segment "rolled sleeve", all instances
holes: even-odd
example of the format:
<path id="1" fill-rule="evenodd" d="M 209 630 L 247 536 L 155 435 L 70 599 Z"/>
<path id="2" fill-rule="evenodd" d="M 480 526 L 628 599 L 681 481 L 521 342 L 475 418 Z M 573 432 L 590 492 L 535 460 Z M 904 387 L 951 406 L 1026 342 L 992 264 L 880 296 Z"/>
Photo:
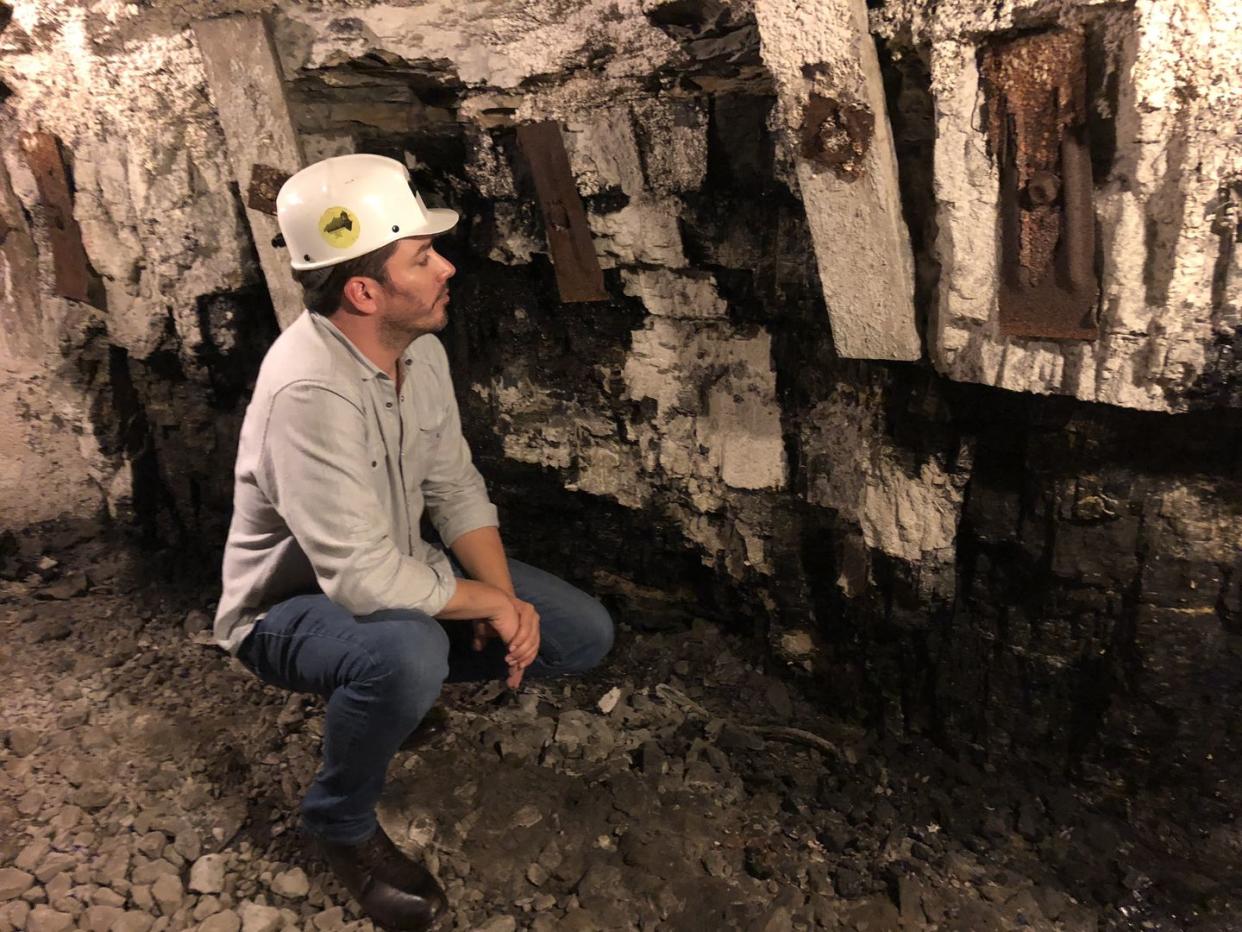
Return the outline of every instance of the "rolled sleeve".
<path id="1" fill-rule="evenodd" d="M 326 385 L 302 381 L 288 385 L 273 399 L 263 442 L 259 479 L 266 486 L 263 490 L 309 560 L 323 593 L 355 616 L 385 609 L 406 608 L 434 615 L 441 611 L 457 589 L 453 574 L 403 554 L 392 539 L 391 521 L 364 471 L 370 460 L 365 416 L 360 405 Z"/>

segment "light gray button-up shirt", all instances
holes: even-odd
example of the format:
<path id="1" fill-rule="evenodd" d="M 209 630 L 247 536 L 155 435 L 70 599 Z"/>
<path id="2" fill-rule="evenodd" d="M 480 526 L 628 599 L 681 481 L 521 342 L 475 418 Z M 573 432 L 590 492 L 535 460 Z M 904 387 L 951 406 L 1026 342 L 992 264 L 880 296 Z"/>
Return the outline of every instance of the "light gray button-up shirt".
<path id="1" fill-rule="evenodd" d="M 234 509 L 223 561 L 223 589 L 213 629 L 218 644 L 234 653 L 264 611 L 290 596 L 321 591 L 355 616 L 397 607 L 437 614 L 453 595 L 457 583 L 445 552 L 420 539 L 419 526 L 424 505 L 443 542 L 449 545 L 467 531 L 498 524 L 497 514 L 464 440 L 444 349 L 435 335 L 425 335 L 411 343 L 398 362 L 402 369 L 401 388 L 369 360 L 325 317 L 305 311 L 275 342 L 265 356 L 241 432 L 235 472 Z"/>

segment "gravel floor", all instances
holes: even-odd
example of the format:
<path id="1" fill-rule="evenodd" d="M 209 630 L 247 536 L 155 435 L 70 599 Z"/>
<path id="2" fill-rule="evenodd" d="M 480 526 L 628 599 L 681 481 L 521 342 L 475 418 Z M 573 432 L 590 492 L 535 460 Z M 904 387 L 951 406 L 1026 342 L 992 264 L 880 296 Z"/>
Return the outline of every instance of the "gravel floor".
<path id="1" fill-rule="evenodd" d="M 1026 770 L 979 769 L 920 742 L 888 742 L 824 715 L 788 681 L 764 671 L 758 646 L 704 622 L 691 629 L 644 634 L 623 627 L 610 663 L 587 679 L 530 685 L 515 695 L 493 684 L 448 687 L 444 699 L 453 730 L 427 749 L 395 758 L 380 815 L 393 839 L 421 855 L 445 884 L 454 912 L 441 928 L 489 930 L 779 930 L 1242 929 L 1242 824 L 1230 799 L 1136 798 L 1106 784 L 1070 787 Z M 296 804 L 317 763 L 322 703 L 262 686 L 209 644 L 205 594 L 160 582 L 110 544 L 68 533 L 10 548 L 0 585 L 4 714 L 0 730 L 0 930 L 244 930 L 372 928 L 303 844 L 296 827 Z"/>

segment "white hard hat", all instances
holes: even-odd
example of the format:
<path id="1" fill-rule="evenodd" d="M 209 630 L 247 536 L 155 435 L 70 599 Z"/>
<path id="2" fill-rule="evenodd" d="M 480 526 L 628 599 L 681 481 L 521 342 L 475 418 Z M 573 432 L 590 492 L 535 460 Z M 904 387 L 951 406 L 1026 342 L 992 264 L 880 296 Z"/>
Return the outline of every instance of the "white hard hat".
<path id="1" fill-rule="evenodd" d="M 318 269 L 364 255 L 401 238 L 442 233 L 455 225 L 459 214 L 451 209 L 427 209 L 420 195 L 410 187 L 408 170 L 400 161 L 372 154 L 352 154 L 325 159 L 300 170 L 283 184 L 277 196 L 277 219 L 295 271 Z"/>

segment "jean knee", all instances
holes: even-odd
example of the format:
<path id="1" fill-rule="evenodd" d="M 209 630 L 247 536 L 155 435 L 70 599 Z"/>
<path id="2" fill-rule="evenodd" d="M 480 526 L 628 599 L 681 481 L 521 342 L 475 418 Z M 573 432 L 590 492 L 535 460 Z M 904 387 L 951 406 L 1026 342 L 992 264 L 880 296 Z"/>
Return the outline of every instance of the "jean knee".
<path id="1" fill-rule="evenodd" d="M 583 670 L 592 668 L 599 664 L 611 650 L 615 639 L 615 625 L 608 610 L 598 600 L 591 598 L 581 620 L 582 640 L 580 658 L 580 665 Z"/>
<path id="2" fill-rule="evenodd" d="M 393 716 L 416 724 L 435 702 L 448 675 L 449 639 L 442 627 L 433 619 L 416 619 L 404 618 L 373 646 L 371 679 L 376 690 L 382 694 Z"/>

